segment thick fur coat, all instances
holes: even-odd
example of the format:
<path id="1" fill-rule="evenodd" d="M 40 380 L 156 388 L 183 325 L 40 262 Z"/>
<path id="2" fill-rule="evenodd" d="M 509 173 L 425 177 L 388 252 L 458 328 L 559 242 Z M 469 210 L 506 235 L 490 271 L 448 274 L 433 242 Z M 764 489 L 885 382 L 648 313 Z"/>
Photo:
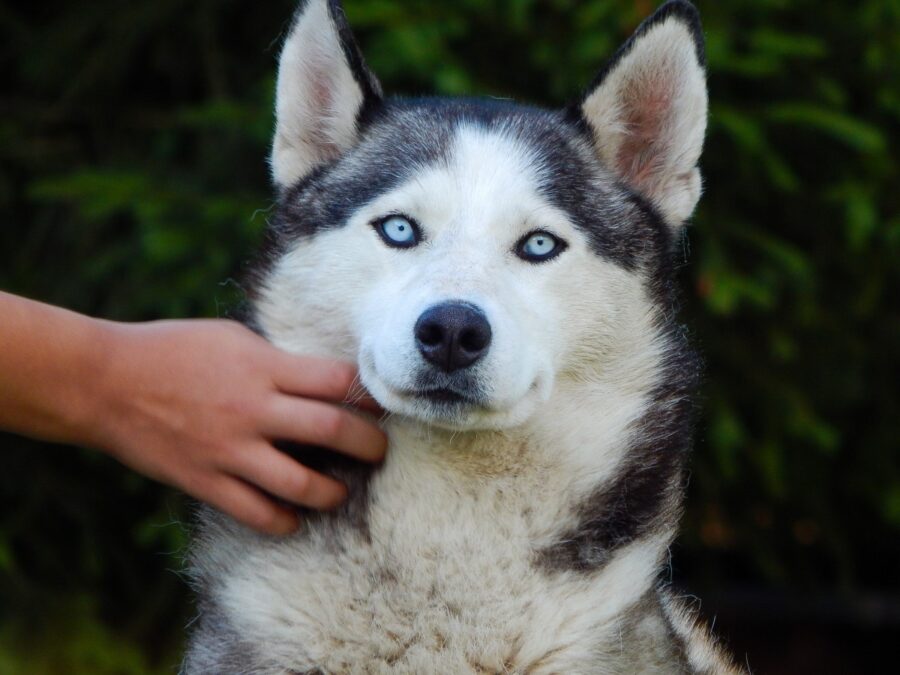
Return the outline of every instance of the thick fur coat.
<path id="1" fill-rule="evenodd" d="M 494 100 L 387 99 L 362 57 L 336 0 L 304 0 L 283 47 L 277 85 L 277 123 L 270 166 L 280 196 L 252 292 L 252 325 L 283 350 L 355 361 L 363 384 L 389 413 L 382 421 L 391 443 L 385 464 L 373 469 L 316 449 L 284 447 L 302 461 L 349 484 L 351 499 L 334 513 L 307 513 L 301 532 L 282 540 L 259 535 L 210 510 L 202 512 L 191 564 L 200 610 L 182 672 L 261 675 L 312 673 L 725 673 L 738 671 L 662 580 L 681 511 L 697 364 L 678 320 L 672 266 L 682 228 L 701 195 L 699 168 L 707 110 L 702 32 L 695 8 L 681 0 L 670 1 L 642 24 L 575 104 L 558 112 Z"/>

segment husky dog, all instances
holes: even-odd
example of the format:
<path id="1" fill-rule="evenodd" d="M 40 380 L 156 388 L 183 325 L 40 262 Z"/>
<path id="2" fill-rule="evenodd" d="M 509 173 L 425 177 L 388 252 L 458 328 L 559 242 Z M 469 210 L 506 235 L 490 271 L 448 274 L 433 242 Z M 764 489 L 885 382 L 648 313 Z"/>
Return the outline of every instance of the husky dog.
<path id="1" fill-rule="evenodd" d="M 665 587 L 663 571 L 681 512 L 697 364 L 676 317 L 673 264 L 682 230 L 702 191 L 698 167 L 707 118 L 703 39 L 697 13 L 685 0 L 669 1 L 637 29 L 575 105 L 557 112 L 498 100 L 388 99 L 364 61 L 337 0 L 302 1 L 281 54 L 277 85 L 277 119 L 271 163 L 279 200 L 252 296 L 252 325 L 282 349 L 358 362 L 362 383 L 389 413 L 383 423 L 391 444 L 385 463 L 374 470 L 324 453 L 297 450 L 299 459 L 348 483 L 350 500 L 334 513 L 307 513 L 301 532 L 282 540 L 259 535 L 210 510 L 203 513 L 192 559 L 200 612 L 184 664 L 183 674 L 297 675 L 303 673 L 738 673 L 692 613 Z"/>

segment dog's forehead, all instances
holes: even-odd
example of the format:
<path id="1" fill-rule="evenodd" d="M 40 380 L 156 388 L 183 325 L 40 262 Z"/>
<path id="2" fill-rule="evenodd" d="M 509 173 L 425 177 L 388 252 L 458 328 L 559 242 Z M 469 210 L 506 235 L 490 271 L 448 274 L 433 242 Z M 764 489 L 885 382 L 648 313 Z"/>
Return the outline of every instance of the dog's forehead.
<path id="1" fill-rule="evenodd" d="M 396 205 L 397 210 L 411 209 L 410 214 L 424 219 L 421 225 L 431 228 L 452 224 L 475 230 L 487 228 L 502 236 L 510 229 L 516 229 L 524 223 L 550 217 L 551 205 L 543 190 L 544 161 L 536 148 L 511 129 L 500 126 L 489 128 L 471 121 L 462 121 L 455 127 L 450 141 L 443 149 L 441 158 L 414 172 L 409 179 L 387 194 L 381 202 Z M 559 216 L 558 208 L 554 215 Z"/>
<path id="2" fill-rule="evenodd" d="M 367 150 L 378 156 L 394 155 L 399 163 L 411 163 L 418 169 L 434 166 L 453 172 L 474 191 L 485 184 L 500 181 L 517 181 L 548 193 L 556 186 L 551 174 L 563 165 L 574 169 L 570 178 L 577 176 L 583 182 L 590 177 L 612 191 L 615 182 L 611 175 L 604 171 L 591 151 L 583 134 L 560 113 L 503 101 L 464 101 L 450 99 L 428 102 L 427 107 L 402 110 L 397 114 L 386 116 L 383 125 L 376 125 L 367 139 Z"/>
<path id="3" fill-rule="evenodd" d="M 309 177 L 283 194 L 277 220 L 281 234 L 294 237 L 344 225 L 353 213 L 383 195 L 409 182 L 418 183 L 421 189 L 439 190 L 434 199 L 447 198 L 448 180 L 427 182 L 424 178 L 437 172 L 452 181 L 459 207 L 501 209 L 530 194 L 565 213 L 572 223 L 587 234 L 595 253 L 631 269 L 648 249 L 658 247 L 661 231 L 651 206 L 614 179 L 598 160 L 585 133 L 562 113 L 501 101 L 474 101 L 462 99 L 393 100 L 380 116 L 367 124 L 360 143 L 334 164 Z"/>

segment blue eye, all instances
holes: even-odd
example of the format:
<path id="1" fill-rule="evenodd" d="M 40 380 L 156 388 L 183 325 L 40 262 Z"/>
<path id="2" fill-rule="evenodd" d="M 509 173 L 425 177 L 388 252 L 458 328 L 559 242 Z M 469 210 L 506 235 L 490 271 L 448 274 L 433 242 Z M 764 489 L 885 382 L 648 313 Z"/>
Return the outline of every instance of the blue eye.
<path id="1" fill-rule="evenodd" d="M 550 259 L 562 252 L 565 248 L 566 244 L 556 237 L 544 231 L 538 231 L 527 235 L 519 243 L 516 248 L 516 254 L 521 258 L 530 262 L 542 262 Z"/>
<path id="2" fill-rule="evenodd" d="M 392 247 L 403 248 L 409 248 L 418 244 L 420 239 L 420 235 L 418 227 L 409 219 L 403 216 L 397 215 L 392 215 L 375 223 L 375 228 L 385 243 Z"/>

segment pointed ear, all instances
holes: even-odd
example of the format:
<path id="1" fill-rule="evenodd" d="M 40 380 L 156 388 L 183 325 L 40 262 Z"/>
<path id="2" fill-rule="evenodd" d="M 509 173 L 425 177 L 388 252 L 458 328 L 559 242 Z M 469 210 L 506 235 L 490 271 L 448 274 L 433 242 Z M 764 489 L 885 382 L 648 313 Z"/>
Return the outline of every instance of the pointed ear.
<path id="1" fill-rule="evenodd" d="M 382 99 L 380 84 L 365 64 L 338 0 L 302 0 L 280 56 L 276 95 L 276 127 L 271 157 L 272 177 L 277 186 L 283 188 L 295 183 L 321 164 L 333 160 L 356 143 L 361 119 L 379 105 Z"/>
<path id="2" fill-rule="evenodd" d="M 599 158 L 626 183 L 648 198 L 672 226 L 677 226 L 690 216 L 701 194 L 701 178 L 697 166 L 704 139 L 708 108 L 705 71 L 704 42 L 698 14 L 693 5 L 683 0 L 671 0 L 641 24 L 634 34 L 619 50 L 599 75 L 578 106 L 578 111 L 590 129 Z"/>

